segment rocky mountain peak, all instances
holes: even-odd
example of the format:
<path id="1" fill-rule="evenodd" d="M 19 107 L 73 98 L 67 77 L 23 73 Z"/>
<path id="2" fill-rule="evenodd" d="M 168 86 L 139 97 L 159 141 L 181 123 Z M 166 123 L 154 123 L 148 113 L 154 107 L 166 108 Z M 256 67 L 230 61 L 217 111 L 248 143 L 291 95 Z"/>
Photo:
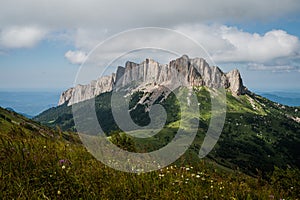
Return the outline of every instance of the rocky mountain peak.
<path id="1" fill-rule="evenodd" d="M 116 72 L 109 76 L 105 76 L 93 81 L 87 85 L 78 85 L 62 93 L 58 104 L 60 105 L 68 102 L 69 105 L 92 98 L 102 93 L 131 86 L 131 91 L 132 90 L 142 85 L 148 85 L 146 84 L 167 86 L 181 84 L 187 86 L 205 86 L 211 88 L 219 88 L 224 87 L 236 95 L 242 95 L 245 91 L 240 73 L 237 69 L 231 71 L 227 73 L 222 72 L 220 68 L 214 66 L 210 67 L 208 63 L 202 58 L 195 58 L 191 59 L 186 55 L 185 55 L 169 62 L 169 64 L 161 64 L 149 57 L 139 64 L 129 61 L 125 62 L 125 67 L 119 66 Z M 134 87 L 131 83 L 135 83 Z"/>

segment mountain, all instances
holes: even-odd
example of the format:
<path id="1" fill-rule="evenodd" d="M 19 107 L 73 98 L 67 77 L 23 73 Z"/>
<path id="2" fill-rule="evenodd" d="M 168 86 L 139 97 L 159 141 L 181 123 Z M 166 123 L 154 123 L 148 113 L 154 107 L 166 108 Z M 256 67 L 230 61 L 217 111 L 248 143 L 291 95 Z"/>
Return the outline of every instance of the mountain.
<path id="1" fill-rule="evenodd" d="M 228 73 L 223 73 L 219 67 L 210 67 L 206 61 L 202 58 L 197 58 L 191 59 L 186 55 L 185 55 L 175 60 L 171 60 L 169 64 L 161 64 L 151 59 L 147 59 L 139 64 L 130 61 L 126 62 L 125 67 L 119 66 L 116 72 L 109 76 L 103 76 L 87 85 L 78 85 L 63 92 L 60 97 L 58 105 L 61 105 L 67 102 L 69 105 L 93 98 L 104 92 L 109 92 L 113 90 L 118 90 L 125 87 L 129 87 L 133 88 L 140 87 L 140 88 L 144 87 L 148 84 L 152 84 L 162 86 L 168 86 L 177 85 L 180 83 L 185 86 L 206 86 L 212 88 L 218 88 L 222 87 L 230 89 L 233 93 L 239 95 L 244 93 L 246 89 L 243 84 L 239 71 L 236 69 Z"/>
<path id="2" fill-rule="evenodd" d="M 100 125 L 106 134 L 110 136 L 117 132 L 121 132 L 120 128 L 113 115 L 111 102 L 113 94 L 121 91 L 120 102 L 125 101 L 129 102 L 128 111 L 133 122 L 140 126 L 146 126 L 153 120 L 161 121 L 163 115 L 158 115 L 150 119 L 152 105 L 159 104 L 163 106 L 167 114 L 163 128 L 156 135 L 150 135 L 157 130 L 152 129 L 148 130 L 150 137 L 141 135 L 146 133 L 135 127 L 127 133 L 135 135 L 134 142 L 136 151 L 140 152 L 157 150 L 169 143 L 175 136 L 179 128 L 186 134 L 195 131 L 197 132 L 196 138 L 190 147 L 185 158 L 189 162 L 199 162 L 197 155 L 207 133 L 212 115 L 211 110 L 213 99 L 220 88 L 226 88 L 226 101 L 227 109 L 224 127 L 220 138 L 212 151 L 208 154 L 207 158 L 224 167 L 232 169 L 239 169 L 250 175 L 261 174 L 265 175 L 272 171 L 276 165 L 282 168 L 291 167 L 300 168 L 300 151 L 298 147 L 300 143 L 300 108 L 285 106 L 271 101 L 247 90 L 243 83 L 240 73 L 236 69 L 226 74 L 217 67 L 210 67 L 204 59 L 198 58 L 190 59 L 185 55 L 165 65 L 162 65 L 150 59 L 139 64 L 127 62 L 125 67 L 119 67 L 116 73 L 94 81 L 87 85 L 79 85 L 64 92 L 61 96 L 58 106 L 45 111 L 34 119 L 46 125 L 54 127 L 58 126 L 65 130 L 76 131 L 71 105 L 81 108 L 83 113 L 87 111 L 84 105 L 90 101 L 94 103 L 97 117 Z M 197 98 L 197 105 L 200 111 L 185 109 L 189 104 L 192 94 Z M 182 110 L 179 99 L 186 99 L 187 103 Z M 182 118 L 189 119 L 188 123 L 180 124 Z M 199 126 L 192 126 L 195 120 L 199 120 Z"/>

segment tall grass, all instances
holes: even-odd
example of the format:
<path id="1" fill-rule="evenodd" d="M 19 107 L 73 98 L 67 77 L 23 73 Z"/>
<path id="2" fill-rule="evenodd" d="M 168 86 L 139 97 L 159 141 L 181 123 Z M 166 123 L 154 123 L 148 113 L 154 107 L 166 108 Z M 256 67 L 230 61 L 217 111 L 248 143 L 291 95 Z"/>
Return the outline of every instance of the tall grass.
<path id="1" fill-rule="evenodd" d="M 202 161 L 195 165 L 190 165 L 180 166 L 172 165 L 158 171 L 148 173 L 134 174 L 120 172 L 105 166 L 90 155 L 82 145 L 67 142 L 63 139 L 52 139 L 39 137 L 33 138 L 25 138 L 22 140 L 13 140 L 9 137 L 5 138 L 1 138 L 0 147 L 0 199 L 274 199 L 278 199 L 282 198 L 289 199 L 294 199 L 299 198 L 299 185 L 296 184 L 299 179 L 299 173 L 294 174 L 294 186 L 288 185 L 288 189 L 280 185 L 280 181 L 286 181 L 290 176 L 282 177 L 287 171 L 277 171 L 270 183 L 258 177 L 254 178 L 238 172 L 232 172 L 223 170 L 212 164 Z"/>

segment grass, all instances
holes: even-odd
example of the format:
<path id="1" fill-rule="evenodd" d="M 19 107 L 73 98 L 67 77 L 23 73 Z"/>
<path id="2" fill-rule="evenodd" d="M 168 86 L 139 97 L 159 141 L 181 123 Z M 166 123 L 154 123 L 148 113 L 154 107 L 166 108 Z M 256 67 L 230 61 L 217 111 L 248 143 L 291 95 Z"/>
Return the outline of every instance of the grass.
<path id="1" fill-rule="evenodd" d="M 7 138 L 1 140 L 0 147 L 1 170 L 0 177 L 0 198 L 3 199 L 268 199 L 273 196 L 275 199 L 292 197 L 290 198 L 296 198 L 299 193 L 299 184 L 290 187 L 288 191 L 276 186 L 258 177 L 254 178 L 237 171 L 227 171 L 210 162 L 203 160 L 195 165 L 188 165 L 182 166 L 171 165 L 159 171 L 137 174 L 133 174 L 117 171 L 106 166 L 96 160 L 79 144 L 70 143 L 61 138 L 55 139 L 38 138 L 30 139 L 26 138 L 22 141 L 17 141 Z M 283 170 L 274 180 L 285 181 L 281 175 L 287 172 Z"/>

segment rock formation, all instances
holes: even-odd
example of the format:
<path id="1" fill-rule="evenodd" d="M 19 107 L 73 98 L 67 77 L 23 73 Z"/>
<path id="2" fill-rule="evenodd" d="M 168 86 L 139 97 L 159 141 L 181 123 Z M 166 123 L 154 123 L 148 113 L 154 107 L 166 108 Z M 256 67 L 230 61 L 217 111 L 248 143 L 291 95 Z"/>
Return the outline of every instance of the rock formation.
<path id="1" fill-rule="evenodd" d="M 168 64 L 161 64 L 151 59 L 147 59 L 139 64 L 130 61 L 126 62 L 125 67 L 119 66 L 116 72 L 109 76 L 105 76 L 93 81 L 87 85 L 78 85 L 62 93 L 58 105 L 61 105 L 67 102 L 70 105 L 92 98 L 102 93 L 111 91 L 115 89 L 129 88 L 133 89 L 141 85 L 145 85 L 150 83 L 156 85 L 178 85 L 178 84 L 186 86 L 205 86 L 211 88 L 218 88 L 223 87 L 230 90 L 234 95 L 240 95 L 244 93 L 245 89 L 239 71 L 236 69 L 227 73 L 222 72 L 217 66 L 210 67 L 206 61 L 202 58 L 195 58 L 191 59 L 184 55 L 183 56 L 172 61 Z"/>

